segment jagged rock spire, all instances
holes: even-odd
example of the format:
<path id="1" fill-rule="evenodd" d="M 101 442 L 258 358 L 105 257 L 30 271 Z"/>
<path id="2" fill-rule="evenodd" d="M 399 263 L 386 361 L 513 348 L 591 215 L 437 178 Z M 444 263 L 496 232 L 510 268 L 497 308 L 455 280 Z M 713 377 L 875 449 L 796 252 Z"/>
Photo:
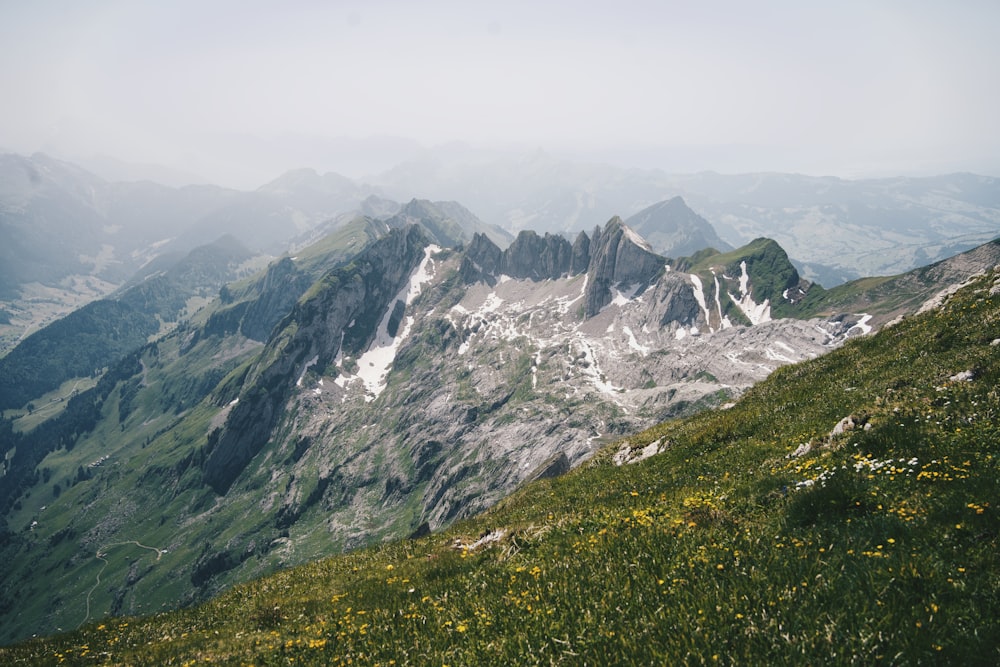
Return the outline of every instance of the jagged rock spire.
<path id="1" fill-rule="evenodd" d="M 588 282 L 585 300 L 585 316 L 592 317 L 613 299 L 611 287 L 626 284 L 648 285 L 661 273 L 665 264 L 665 259 L 655 253 L 645 241 L 622 221 L 620 217 L 615 216 L 602 229 L 595 230 L 594 237 L 590 244 L 590 259 L 588 269 Z"/>

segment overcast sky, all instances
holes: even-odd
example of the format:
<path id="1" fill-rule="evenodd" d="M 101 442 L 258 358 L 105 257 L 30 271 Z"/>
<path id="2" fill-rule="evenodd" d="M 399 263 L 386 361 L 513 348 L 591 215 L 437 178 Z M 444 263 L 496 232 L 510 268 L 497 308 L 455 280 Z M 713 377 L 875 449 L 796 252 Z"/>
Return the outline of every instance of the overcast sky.
<path id="1" fill-rule="evenodd" d="M 679 171 L 778 171 L 859 176 L 968 170 L 1000 176 L 1000 3 L 995 0 L 784 2 L 471 2 L 172 0 L 168 2 L 0 0 L 0 148 L 26 153 L 41 149 L 66 157 L 106 154 L 132 162 L 160 163 L 240 186 L 265 169 L 277 176 L 295 157 L 322 161 L 302 145 L 344 147 L 332 139 L 380 137 L 387 156 L 408 146 L 385 137 L 402 137 L 427 146 L 458 141 L 481 147 L 512 146 Z M 275 166 L 248 165 L 274 155 Z"/>

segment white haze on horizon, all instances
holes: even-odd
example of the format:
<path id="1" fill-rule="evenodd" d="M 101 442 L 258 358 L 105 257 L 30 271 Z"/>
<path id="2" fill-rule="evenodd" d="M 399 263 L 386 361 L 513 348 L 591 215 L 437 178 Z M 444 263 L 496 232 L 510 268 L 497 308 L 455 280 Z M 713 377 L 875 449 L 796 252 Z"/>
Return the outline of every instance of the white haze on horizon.
<path id="1" fill-rule="evenodd" d="M 1000 60 L 1000 3 L 985 0 L 810 3 L 794 2 L 555 2 L 549 3 L 238 1 L 152 3 L 121 0 L 0 2 L 0 148 L 25 153 L 41 150 L 68 159 L 107 155 L 135 164 L 159 164 L 225 185 L 252 188 L 294 166 L 334 170 L 356 178 L 421 154 L 424 147 L 463 155 L 476 148 L 534 151 L 667 171 L 787 171 L 855 177 L 971 171 L 1000 176 L 1000 94 L 995 69 Z"/>

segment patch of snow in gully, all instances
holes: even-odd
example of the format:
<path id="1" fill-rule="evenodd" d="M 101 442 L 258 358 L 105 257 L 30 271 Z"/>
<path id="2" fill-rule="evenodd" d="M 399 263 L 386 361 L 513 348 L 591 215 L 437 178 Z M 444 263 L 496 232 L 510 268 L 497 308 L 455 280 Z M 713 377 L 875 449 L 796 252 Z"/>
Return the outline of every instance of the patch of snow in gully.
<path id="1" fill-rule="evenodd" d="M 410 276 L 410 280 L 390 303 L 379 325 L 375 338 L 366 352 L 359 357 L 357 361 L 359 368 L 357 377 L 361 378 L 367 391 L 366 401 L 374 400 L 386 387 L 386 377 L 400 345 L 408 337 L 413 321 L 413 316 L 406 316 L 403 325 L 394 338 L 388 332 L 389 322 L 397 301 L 402 301 L 409 306 L 419 295 L 424 285 L 433 277 L 435 268 L 431 255 L 441 250 L 438 246 L 432 245 L 425 248 L 423 260 Z"/>
<path id="2" fill-rule="evenodd" d="M 749 277 L 746 265 L 746 260 L 741 261 L 740 291 L 741 293 L 738 300 L 731 292 L 729 296 L 735 302 L 750 321 L 752 325 L 757 325 L 763 322 L 771 321 L 769 300 L 765 299 L 763 303 L 759 304 L 754 302 L 748 290 Z"/>

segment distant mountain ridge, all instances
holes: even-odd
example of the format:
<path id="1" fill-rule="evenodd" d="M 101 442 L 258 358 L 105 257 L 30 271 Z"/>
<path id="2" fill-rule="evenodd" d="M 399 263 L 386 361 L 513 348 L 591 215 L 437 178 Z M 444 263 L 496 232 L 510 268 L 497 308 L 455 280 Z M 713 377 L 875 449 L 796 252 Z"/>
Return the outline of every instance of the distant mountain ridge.
<path id="1" fill-rule="evenodd" d="M 248 193 L 203 184 L 173 188 L 150 182 L 108 182 L 74 165 L 39 154 L 29 157 L 6 155 L 0 160 L 0 350 L 9 349 L 22 334 L 118 287 L 147 262 L 166 253 L 182 254 L 229 233 L 253 250 L 275 255 L 318 239 L 358 213 L 375 218 L 390 218 L 403 208 L 392 199 L 436 201 L 443 217 L 461 218 L 465 213 L 445 210 L 448 202 L 461 201 L 483 224 L 495 243 L 503 247 L 522 229 L 573 236 L 619 214 L 660 253 L 672 258 L 691 254 L 706 246 L 724 251 L 762 237 L 778 240 L 805 278 L 831 287 L 863 276 L 896 274 L 937 261 L 992 240 L 1000 233 L 1000 180 L 968 174 L 855 181 L 784 174 L 715 174 L 669 175 L 655 170 L 623 169 L 556 159 L 540 151 L 523 155 L 489 155 L 466 151 L 430 152 L 360 182 L 307 168 L 292 170 Z"/>
<path id="2" fill-rule="evenodd" d="M 764 236 L 778 241 L 808 279 L 831 286 L 863 276 L 896 274 L 942 259 L 983 244 L 1000 234 L 1000 179 L 970 174 L 953 174 L 934 177 L 851 180 L 777 173 L 723 174 L 669 174 L 653 169 L 627 169 L 569 161 L 538 151 L 529 154 L 501 156 L 479 160 L 414 159 L 370 179 L 392 197 L 405 198 L 416 192 L 435 198 L 458 198 L 485 220 L 516 232 L 522 229 L 571 234 L 619 214 L 625 218 L 678 195 L 710 223 L 731 248 Z M 660 249 L 650 233 L 650 242 Z"/>
<path id="3" fill-rule="evenodd" d="M 648 241 L 653 248 L 662 255 L 670 257 L 682 257 L 692 255 L 707 248 L 713 248 L 720 251 L 733 250 L 732 246 L 720 238 L 710 223 L 687 206 L 682 197 L 677 196 L 648 207 L 628 218 L 625 223 Z"/>

